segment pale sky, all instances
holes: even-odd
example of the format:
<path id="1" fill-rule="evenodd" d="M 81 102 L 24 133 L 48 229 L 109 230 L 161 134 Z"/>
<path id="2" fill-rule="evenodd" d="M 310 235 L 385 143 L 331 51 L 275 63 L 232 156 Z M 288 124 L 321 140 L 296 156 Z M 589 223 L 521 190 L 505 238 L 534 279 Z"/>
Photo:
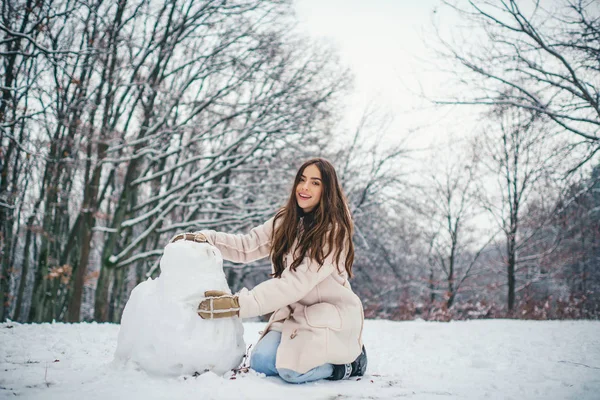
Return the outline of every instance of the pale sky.
<path id="1" fill-rule="evenodd" d="M 458 127 L 465 127 L 464 120 L 468 110 L 438 110 L 419 96 L 421 86 L 429 93 L 433 93 L 445 85 L 446 77 L 436 71 L 436 67 L 427 61 L 433 59 L 433 54 L 423 40 L 433 41 L 431 15 L 440 0 L 295 0 L 301 31 L 317 39 L 333 42 L 339 52 L 342 62 L 349 67 L 354 76 L 354 90 L 347 113 L 345 122 L 350 130 L 369 102 L 374 103 L 382 111 L 393 115 L 393 122 L 388 131 L 390 139 L 403 137 L 410 130 L 419 129 L 411 136 L 410 143 L 412 147 L 421 148 L 436 142 L 448 140 L 451 135 L 464 136 L 464 132 L 457 132 Z M 457 113 L 461 114 L 460 121 L 456 121 Z M 445 20 L 446 25 L 451 24 L 452 20 Z"/>

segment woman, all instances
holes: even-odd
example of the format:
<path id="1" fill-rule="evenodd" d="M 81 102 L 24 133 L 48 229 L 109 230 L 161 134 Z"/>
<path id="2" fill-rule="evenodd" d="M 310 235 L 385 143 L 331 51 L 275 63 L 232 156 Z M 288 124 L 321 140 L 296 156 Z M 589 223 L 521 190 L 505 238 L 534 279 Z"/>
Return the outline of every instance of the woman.
<path id="1" fill-rule="evenodd" d="M 208 230 L 195 234 L 195 239 L 209 242 L 220 250 L 224 259 L 244 263 L 270 256 L 273 266 L 273 278 L 258 285 L 252 290 L 242 289 L 236 296 L 216 291 L 205 292 L 207 298 L 200 303 L 198 313 L 203 319 L 237 316 L 245 318 L 273 313 L 251 356 L 250 367 L 269 376 L 276 375 L 291 383 L 302 383 L 322 379 L 335 380 L 364 375 L 367 364 L 366 353 L 362 344 L 363 311 L 361 301 L 352 291 L 349 283 L 354 255 L 352 240 L 353 226 L 346 201 L 333 166 L 326 160 L 318 158 L 307 161 L 298 171 L 292 192 L 286 206 L 264 224 L 253 229 L 246 235 L 227 234 Z"/>

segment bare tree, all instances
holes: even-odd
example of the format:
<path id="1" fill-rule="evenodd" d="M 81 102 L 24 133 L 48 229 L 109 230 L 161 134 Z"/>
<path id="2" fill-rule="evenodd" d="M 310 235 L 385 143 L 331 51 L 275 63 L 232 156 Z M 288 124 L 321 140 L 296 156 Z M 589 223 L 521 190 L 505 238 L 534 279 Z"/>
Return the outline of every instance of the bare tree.
<path id="1" fill-rule="evenodd" d="M 443 167 L 442 171 L 429 172 L 428 179 L 424 179 L 421 200 L 423 204 L 419 206 L 423 219 L 428 222 L 426 230 L 430 245 L 431 253 L 429 259 L 431 265 L 442 272 L 445 278 L 446 288 L 446 307 L 451 307 L 464 282 L 469 278 L 480 256 L 495 235 L 488 232 L 475 232 L 474 220 L 481 211 L 477 203 L 477 197 L 475 191 L 477 177 L 476 172 L 478 167 L 476 161 L 468 159 L 468 153 L 464 154 L 466 161 L 459 156 L 461 150 L 455 145 L 449 144 L 446 150 L 450 155 L 449 160 L 442 160 L 440 155 L 436 154 L 436 162 L 430 162 L 431 167 Z"/>
<path id="2" fill-rule="evenodd" d="M 571 312 L 577 312 L 574 317 L 591 318 L 598 318 L 600 311 L 600 270 L 597 266 L 600 259 L 600 168 L 597 164 L 588 176 L 584 176 L 581 180 L 570 185 L 557 201 L 557 211 L 552 213 L 550 222 L 547 229 L 556 231 L 561 239 L 557 250 L 552 253 L 551 258 L 546 264 L 552 267 L 541 271 L 543 276 L 551 279 L 554 286 L 566 287 L 567 297 L 568 305 Z"/>
<path id="3" fill-rule="evenodd" d="M 493 221 L 501 230 L 505 237 L 505 254 L 503 263 L 506 267 L 508 312 L 513 312 L 515 305 L 516 281 L 517 267 L 519 263 L 519 253 L 535 234 L 536 230 L 530 223 L 528 232 L 522 231 L 522 225 L 528 216 L 526 206 L 535 196 L 540 195 L 544 180 L 549 177 L 560 173 L 560 165 L 564 158 L 563 146 L 546 131 L 547 127 L 538 113 L 531 113 L 518 109 L 501 107 L 492 117 L 497 119 L 475 142 L 480 163 L 491 173 L 489 180 L 483 179 L 479 182 L 479 197 L 482 205 L 489 213 Z M 537 223 L 543 225 L 546 221 L 542 220 Z"/>
<path id="4" fill-rule="evenodd" d="M 59 47 L 57 37 L 50 35 L 50 27 L 70 14 L 74 7 L 69 6 L 66 10 L 57 11 L 40 3 L 9 1 L 2 3 L 2 11 L 0 53 L 2 57 L 2 99 L 0 103 L 0 139 L 3 149 L 0 178 L 0 209 L 2 225 L 2 275 L 0 279 L 0 294 L 2 302 L 2 318 L 6 318 L 9 309 L 14 303 L 7 300 L 9 293 L 8 281 L 11 277 L 16 278 L 18 259 L 17 251 L 21 248 L 17 240 L 24 229 L 26 237 L 20 271 L 15 314 L 19 315 L 28 277 L 32 252 L 29 246 L 35 241 L 31 238 L 41 229 L 37 216 L 46 197 L 55 211 L 58 205 L 55 195 L 58 187 L 52 183 L 60 181 L 59 174 L 68 168 L 61 168 L 61 160 L 66 159 L 64 144 L 69 136 L 64 129 L 53 129 L 54 144 L 47 147 L 43 137 L 45 131 L 35 122 L 47 116 L 51 106 L 48 101 L 48 93 L 40 87 L 40 82 L 51 78 L 46 74 L 51 71 L 57 72 L 56 66 L 62 61 L 74 58 L 78 53 Z M 70 92 L 68 88 L 58 86 L 49 93 Z M 42 244 L 42 252 L 46 251 L 48 245 Z M 23 214 L 29 214 L 22 225 Z M 64 111 L 65 102 L 58 106 Z M 68 115 L 58 113 L 58 118 Z M 47 160 L 47 168 L 42 167 Z"/>
<path id="5" fill-rule="evenodd" d="M 472 104 L 508 107 L 514 107 L 544 116 L 562 130 L 570 133 L 585 150 L 571 170 L 577 169 L 591 159 L 600 149 L 600 87 L 597 82 L 600 69 L 600 7 L 598 2 L 593 0 L 565 0 L 549 3 L 536 0 L 525 2 L 514 1 L 471 0 L 466 2 L 445 1 L 446 5 L 456 12 L 459 18 L 469 22 L 469 36 L 465 35 L 459 40 L 451 42 L 446 34 L 437 33 L 439 40 L 444 46 L 443 54 L 460 68 L 454 70 L 461 87 L 468 87 L 455 96 L 443 99 L 436 97 L 438 104 Z M 474 30 L 482 35 L 473 35 Z"/>

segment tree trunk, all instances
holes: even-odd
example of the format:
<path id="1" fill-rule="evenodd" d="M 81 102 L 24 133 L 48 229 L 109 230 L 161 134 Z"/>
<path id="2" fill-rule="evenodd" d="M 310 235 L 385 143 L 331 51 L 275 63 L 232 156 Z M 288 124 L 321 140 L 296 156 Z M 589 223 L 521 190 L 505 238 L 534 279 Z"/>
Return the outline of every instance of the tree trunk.
<path id="1" fill-rule="evenodd" d="M 47 311 L 47 304 L 50 300 L 50 289 L 47 277 L 49 270 L 48 262 L 49 254 L 48 232 L 45 230 L 49 225 L 49 212 L 47 209 L 44 221 L 41 242 L 40 252 L 35 275 L 34 286 L 32 297 L 32 301 L 29 316 L 29 321 L 32 322 L 50 322 L 50 320 Z M 47 200 L 46 204 L 52 204 L 54 203 Z M 54 191 L 49 189 L 49 193 Z M 47 194 L 51 197 L 51 193 Z"/>
<path id="2" fill-rule="evenodd" d="M 86 274 L 91 244 L 91 228 L 89 224 L 94 224 L 94 218 L 86 215 L 82 224 L 81 248 L 79 262 L 74 268 L 73 285 L 73 289 L 69 303 L 67 321 L 70 322 L 80 322 L 80 317 L 81 304 L 82 298 L 85 274 Z"/>
<path id="3" fill-rule="evenodd" d="M 71 323 L 80 321 L 80 311 L 83 292 L 84 280 L 87 269 L 93 234 L 92 230 L 95 224 L 95 217 L 100 181 L 102 169 L 102 165 L 100 164 L 95 167 L 90 183 L 85 188 L 81 219 L 82 218 L 80 239 L 81 247 L 79 262 L 74 273 L 74 282 L 73 291 L 70 302 L 68 319 Z M 103 143 L 98 143 L 98 160 L 104 159 L 108 145 Z"/>
<path id="4" fill-rule="evenodd" d="M 110 281 L 114 268 L 102 265 L 100 271 L 98 279 L 97 284 L 95 295 L 94 314 L 94 320 L 98 322 L 104 322 L 108 321 L 108 292 Z"/>
<path id="5" fill-rule="evenodd" d="M 453 236 L 452 243 L 451 252 L 449 260 L 448 278 L 447 282 L 448 288 L 448 293 L 447 308 L 450 308 L 453 304 L 455 298 L 454 277 L 454 272 L 456 253 L 457 241 L 455 240 L 456 236 L 456 232 L 453 232 Z"/>
<path id="6" fill-rule="evenodd" d="M 127 273 L 127 269 L 124 267 L 115 270 L 115 277 L 113 285 L 112 296 L 112 301 L 111 312 L 109 316 L 109 321 L 115 323 L 119 323 L 121 318 L 122 311 L 122 307 L 121 307 L 124 289 L 126 281 Z"/>
<path id="7" fill-rule="evenodd" d="M 10 272 L 14 263 L 11 250 L 13 246 L 14 200 L 16 187 L 15 183 L 17 175 L 16 173 L 20 150 L 13 140 L 9 140 L 3 156 L 3 161 L 0 165 L 0 203 L 6 203 L 0 205 L 0 219 L 1 223 L 0 232 L 0 243 L 2 250 L 0 254 L 1 263 L 0 280 L 0 321 L 4 321 L 8 317 L 10 288 L 9 286 Z M 17 59 L 23 56 L 21 52 L 22 39 L 18 37 L 13 37 L 5 41 L 6 51 L 2 56 L 6 65 L 3 70 L 4 74 L 2 85 L 2 98 L 0 102 L 0 124 L 4 124 L 10 111 L 14 112 L 18 104 L 14 103 L 12 87 L 17 79 L 18 70 Z M 22 34 L 28 26 L 29 21 L 32 10 L 32 0 L 28 0 L 24 7 L 25 12 L 22 17 L 18 31 Z M 13 168 L 13 185 L 9 193 L 9 168 Z M 9 21 L 16 16 L 6 12 L 5 16 Z M 0 129 L 0 143 L 4 143 L 3 129 Z M 13 135 L 15 130 L 15 124 L 11 129 Z M 10 6 L 9 11 L 14 10 Z M 12 151 L 16 151 L 14 157 Z"/>
<path id="8" fill-rule="evenodd" d="M 434 269 L 432 268 L 430 268 L 429 282 L 430 298 L 430 303 L 432 306 L 435 301 L 435 293 L 434 274 Z"/>
<path id="9" fill-rule="evenodd" d="M 29 272 L 30 254 L 29 248 L 30 248 L 32 238 L 32 234 L 31 227 L 33 223 L 34 218 L 35 217 L 31 216 L 28 221 L 26 225 L 26 238 L 23 253 L 24 257 L 21 270 L 21 277 L 20 281 L 17 295 L 16 306 L 13 318 L 15 321 L 19 321 L 21 316 L 20 311 L 21 310 L 24 292 L 26 285 L 27 277 Z"/>
<path id="10" fill-rule="evenodd" d="M 507 263 L 508 294 L 508 312 L 510 316 L 514 312 L 515 298 L 515 276 L 516 254 L 516 241 L 515 234 L 511 232 L 508 238 L 507 249 L 508 262 Z"/>

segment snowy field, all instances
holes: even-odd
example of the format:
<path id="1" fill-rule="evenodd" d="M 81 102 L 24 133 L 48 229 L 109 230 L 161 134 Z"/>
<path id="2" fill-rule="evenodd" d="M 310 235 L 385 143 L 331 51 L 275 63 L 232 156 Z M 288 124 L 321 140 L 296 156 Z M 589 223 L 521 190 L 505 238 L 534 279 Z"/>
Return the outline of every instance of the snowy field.
<path id="1" fill-rule="evenodd" d="M 252 372 L 221 377 L 209 372 L 196 377 L 163 378 L 149 375 L 145 372 L 113 363 L 119 326 L 110 324 L 53 324 L 23 325 L 15 323 L 0 324 L 0 398 L 53 399 L 125 399 L 129 400 L 172 399 L 376 399 L 400 398 L 431 399 L 600 399 L 600 321 L 526 321 L 496 320 L 437 323 L 420 321 L 398 322 L 369 320 L 365 322 L 364 339 L 369 355 L 369 367 L 366 376 L 359 380 L 331 382 L 327 381 L 301 385 L 288 384 L 275 377 L 268 378 Z M 245 339 L 247 344 L 254 343 L 264 323 L 245 323 Z"/>

